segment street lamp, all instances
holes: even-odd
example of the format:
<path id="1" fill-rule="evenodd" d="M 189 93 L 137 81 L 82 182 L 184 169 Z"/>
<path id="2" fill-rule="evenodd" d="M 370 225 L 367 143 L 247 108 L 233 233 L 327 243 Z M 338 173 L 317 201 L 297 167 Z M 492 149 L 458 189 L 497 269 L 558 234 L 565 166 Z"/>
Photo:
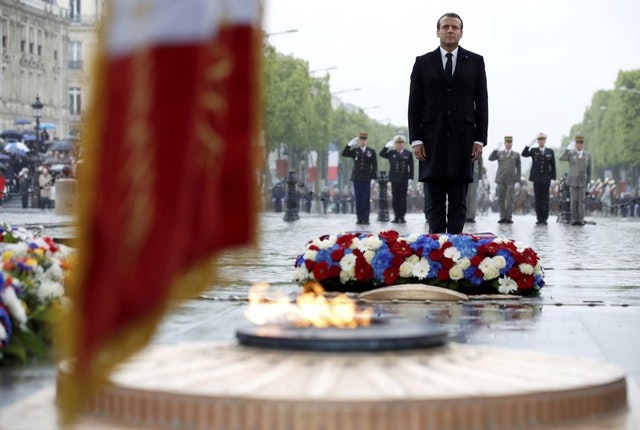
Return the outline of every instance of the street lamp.
<path id="1" fill-rule="evenodd" d="M 268 33 L 264 36 L 268 37 L 285 34 L 293 33 L 297 33 L 298 31 L 298 29 L 291 29 L 287 30 L 278 32 Z"/>
<path id="2" fill-rule="evenodd" d="M 37 174 L 36 164 L 39 160 L 40 154 L 40 121 L 42 114 L 43 105 L 40 100 L 37 94 L 35 101 L 31 106 L 33 110 L 33 116 L 36 122 L 35 127 L 35 153 L 32 162 L 32 173 L 31 177 L 32 185 L 31 204 L 33 208 L 39 207 L 40 197 Z"/>
<path id="3" fill-rule="evenodd" d="M 43 105 L 40 100 L 37 95 L 35 101 L 31 106 L 33 110 L 33 116 L 36 122 L 35 127 L 36 149 L 37 154 L 41 153 L 40 152 L 40 121 L 42 114 Z"/>

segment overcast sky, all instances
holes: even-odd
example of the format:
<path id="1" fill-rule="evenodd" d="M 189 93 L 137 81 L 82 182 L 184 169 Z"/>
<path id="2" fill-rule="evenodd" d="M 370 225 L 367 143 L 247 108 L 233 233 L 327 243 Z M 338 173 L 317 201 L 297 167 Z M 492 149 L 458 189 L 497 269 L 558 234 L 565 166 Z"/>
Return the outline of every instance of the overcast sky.
<path id="1" fill-rule="evenodd" d="M 457 12 L 464 20 L 464 32 L 460 46 L 484 56 L 487 72 L 490 109 L 488 151 L 507 135 L 514 135 L 514 149 L 520 149 L 541 131 L 549 135 L 547 146 L 559 147 L 562 137 L 568 135 L 572 124 L 580 122 L 596 90 L 612 90 L 619 71 L 640 68 L 640 0 L 451 0 L 445 3 L 420 0 L 371 1 L 367 0 L 265 0 L 264 30 L 270 34 L 297 28 L 297 33 L 273 35 L 268 38 L 279 52 L 307 60 L 311 70 L 338 67 L 329 72 L 332 92 L 363 88 L 359 91 L 345 92 L 339 95 L 343 101 L 364 108 L 369 116 L 386 123 L 406 125 L 409 77 L 416 56 L 434 50 L 438 45 L 435 22 L 444 12 Z"/>

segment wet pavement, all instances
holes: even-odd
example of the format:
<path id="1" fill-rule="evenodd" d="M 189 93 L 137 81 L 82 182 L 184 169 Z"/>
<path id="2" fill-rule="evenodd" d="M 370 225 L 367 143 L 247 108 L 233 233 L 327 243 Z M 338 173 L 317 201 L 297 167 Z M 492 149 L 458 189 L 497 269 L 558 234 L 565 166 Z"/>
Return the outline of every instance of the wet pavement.
<path id="1" fill-rule="evenodd" d="M 547 226 L 537 226 L 533 215 L 514 216 L 514 225 L 497 224 L 498 214 L 489 214 L 466 226 L 465 231 L 470 233 L 491 232 L 497 235 L 518 240 L 537 251 L 544 267 L 546 285 L 539 297 L 507 300 L 472 300 L 462 303 L 386 302 L 376 307 L 383 316 L 412 321 L 428 320 L 447 327 L 452 341 L 468 344 L 483 344 L 601 359 L 621 366 L 635 383 L 640 383 L 640 343 L 636 340 L 640 324 L 640 218 L 588 218 L 592 223 L 582 227 L 556 223 L 553 217 Z M 298 287 L 291 281 L 295 257 L 302 252 L 307 241 L 323 234 L 357 230 L 355 215 L 326 215 L 301 213 L 298 221 L 284 222 L 282 213 L 266 213 L 261 216 L 259 244 L 257 249 L 225 252 L 220 260 L 218 280 L 201 297 L 176 304 L 159 327 L 153 343 L 170 344 L 192 341 L 232 340 L 237 327 L 245 324 L 244 313 L 248 291 L 253 283 L 266 281 L 286 294 L 296 292 Z M 13 403 L 55 382 L 55 370 L 52 364 L 42 363 L 18 367 L 0 367 L 0 408 Z M 0 211 L 0 221 L 16 225 L 43 226 L 46 233 L 62 238 L 72 237 L 71 218 L 35 210 L 11 213 Z M 409 214 L 406 224 L 378 223 L 372 213 L 370 232 L 394 229 L 405 235 L 425 232 L 425 223 L 423 214 Z"/>

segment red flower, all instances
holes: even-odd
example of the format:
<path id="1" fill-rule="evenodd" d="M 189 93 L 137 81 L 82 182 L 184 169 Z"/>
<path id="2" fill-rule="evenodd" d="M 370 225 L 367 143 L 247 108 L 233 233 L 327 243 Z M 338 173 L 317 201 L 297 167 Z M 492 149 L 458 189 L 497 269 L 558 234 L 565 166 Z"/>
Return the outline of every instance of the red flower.
<path id="1" fill-rule="evenodd" d="M 384 277 L 384 281 L 386 285 L 393 285 L 399 276 L 399 271 L 397 268 L 392 266 L 383 272 Z"/>
<path id="2" fill-rule="evenodd" d="M 380 238 L 387 241 L 389 247 L 393 246 L 396 242 L 399 236 L 399 232 L 392 230 L 388 231 L 382 232 L 379 233 L 379 238 Z"/>
<path id="3" fill-rule="evenodd" d="M 434 261 L 441 261 L 443 257 L 443 251 L 440 249 L 436 249 L 438 250 L 432 250 L 429 254 L 429 258 Z"/>
<path id="4" fill-rule="evenodd" d="M 442 281 L 447 281 L 449 278 L 449 273 L 448 269 L 442 268 L 444 269 L 440 269 L 438 273 L 438 279 Z"/>
<path id="5" fill-rule="evenodd" d="M 449 258 L 445 257 L 443 257 L 441 261 L 441 263 L 443 267 L 443 269 L 446 269 L 447 271 L 452 268 L 455 264 L 453 260 Z"/>
<path id="6" fill-rule="evenodd" d="M 332 278 L 338 278 L 340 275 L 341 269 L 339 265 L 331 265 L 329 269 L 329 277 Z"/>
<path id="7" fill-rule="evenodd" d="M 395 255 L 396 256 L 401 256 L 406 257 L 411 256 L 413 252 L 408 242 L 404 241 L 396 241 L 390 248 L 391 253 Z"/>
<path id="8" fill-rule="evenodd" d="M 484 258 L 484 256 L 476 255 L 472 257 L 471 256 L 470 263 L 471 265 L 476 267 L 480 265 Z"/>
<path id="9" fill-rule="evenodd" d="M 357 257 L 354 271 L 356 279 L 360 281 L 365 281 L 372 280 L 374 276 L 373 270 L 371 266 L 370 266 L 363 257 L 358 259 Z"/>
<path id="10" fill-rule="evenodd" d="M 312 272 L 315 264 L 315 262 L 311 260 L 307 259 L 306 261 L 305 259 L 305 267 L 307 271 Z"/>
<path id="11" fill-rule="evenodd" d="M 333 251 L 332 251 L 330 256 L 332 260 L 338 262 L 343 258 L 344 254 L 344 249 L 340 248 Z"/>
<path id="12" fill-rule="evenodd" d="M 322 261 L 315 264 L 315 267 L 313 267 L 313 274 L 315 278 L 319 281 L 326 280 L 329 276 L 329 266 L 326 262 Z"/>
<path id="13" fill-rule="evenodd" d="M 349 248 L 353 240 L 356 236 L 355 234 L 345 234 L 343 235 L 338 237 L 336 241 L 336 243 L 339 247 L 344 249 Z"/>

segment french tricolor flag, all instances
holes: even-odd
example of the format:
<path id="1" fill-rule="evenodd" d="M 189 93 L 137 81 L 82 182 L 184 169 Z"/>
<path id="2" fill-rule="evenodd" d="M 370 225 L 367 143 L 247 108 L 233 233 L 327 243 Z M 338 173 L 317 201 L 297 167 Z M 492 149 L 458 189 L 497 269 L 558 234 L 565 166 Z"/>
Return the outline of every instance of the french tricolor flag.
<path id="1" fill-rule="evenodd" d="M 336 182 L 338 179 L 339 157 L 339 152 L 337 147 L 334 143 L 330 143 L 328 153 L 328 163 L 327 180 L 330 182 Z"/>
<path id="2" fill-rule="evenodd" d="M 94 85 L 83 144 L 79 183 L 78 238 L 79 262 L 70 295 L 74 304 L 65 329 L 60 331 L 66 356 L 74 359 L 72 378 L 59 386 L 58 399 L 64 419 L 72 420 L 99 381 L 104 381 L 114 366 L 146 345 L 171 299 L 192 296 L 212 281 L 209 260 L 222 249 L 254 240 L 257 197 L 254 177 L 257 149 L 260 105 L 259 58 L 262 46 L 261 0 L 111 0 L 100 37 L 101 43 L 93 78 Z"/>

